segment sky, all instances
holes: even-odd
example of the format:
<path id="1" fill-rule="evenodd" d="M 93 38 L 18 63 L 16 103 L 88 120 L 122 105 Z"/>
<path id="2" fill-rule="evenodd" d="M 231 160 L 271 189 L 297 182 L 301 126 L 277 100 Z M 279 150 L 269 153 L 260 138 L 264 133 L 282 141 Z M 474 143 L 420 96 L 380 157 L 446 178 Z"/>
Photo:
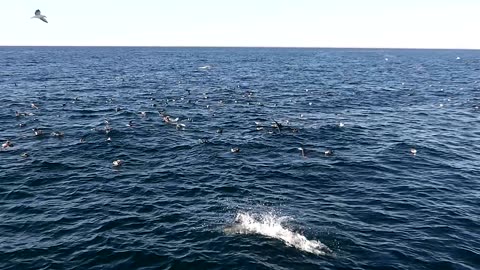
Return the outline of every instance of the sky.
<path id="1" fill-rule="evenodd" d="M 480 49 L 480 0 L 135 0 L 0 0 L 0 45 L 85 46 L 215 46 L 284 47 L 344 47 L 367 48 L 435 48 Z M 31 19 L 36 9 L 40 9 L 42 13 L 47 16 L 48 24 L 36 19 Z"/>

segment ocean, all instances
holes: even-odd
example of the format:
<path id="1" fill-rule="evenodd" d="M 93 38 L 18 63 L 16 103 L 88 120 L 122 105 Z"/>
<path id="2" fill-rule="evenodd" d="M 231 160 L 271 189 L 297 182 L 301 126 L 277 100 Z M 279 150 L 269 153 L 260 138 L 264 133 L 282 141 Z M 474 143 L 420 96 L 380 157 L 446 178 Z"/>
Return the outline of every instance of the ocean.
<path id="1" fill-rule="evenodd" d="M 85 47 L 0 47 L 0 269 L 416 269 L 480 269 L 480 51 L 450 50 L 253 48 Z"/>

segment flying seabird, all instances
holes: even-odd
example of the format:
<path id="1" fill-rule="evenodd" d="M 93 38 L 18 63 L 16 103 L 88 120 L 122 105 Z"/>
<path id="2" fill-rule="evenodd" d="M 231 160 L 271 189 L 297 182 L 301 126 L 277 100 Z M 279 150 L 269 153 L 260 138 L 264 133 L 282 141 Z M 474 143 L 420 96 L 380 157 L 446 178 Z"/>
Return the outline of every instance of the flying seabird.
<path id="1" fill-rule="evenodd" d="M 48 23 L 47 19 L 46 21 L 46 16 L 42 15 L 40 11 L 41 10 L 36 10 L 35 12 L 35 16 L 31 17 L 32 18 L 37 18 L 45 22 L 46 23 Z"/>
<path id="2" fill-rule="evenodd" d="M 302 157 L 306 157 L 305 154 L 304 148 L 300 147 L 298 148 L 297 149 L 301 151 Z"/>

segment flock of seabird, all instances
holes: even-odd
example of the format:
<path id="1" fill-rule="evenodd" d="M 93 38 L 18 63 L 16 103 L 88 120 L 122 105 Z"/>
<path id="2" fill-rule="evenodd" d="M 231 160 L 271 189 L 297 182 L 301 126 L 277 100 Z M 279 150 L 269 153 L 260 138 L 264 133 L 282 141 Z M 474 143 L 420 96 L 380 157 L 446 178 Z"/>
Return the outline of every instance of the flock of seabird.
<path id="1" fill-rule="evenodd" d="M 174 118 L 164 112 L 159 110 L 158 112 L 162 118 L 164 123 L 172 125 L 179 130 L 185 129 L 186 125 L 179 122 L 179 118 Z M 280 132 L 284 129 L 288 128 L 292 132 L 298 132 L 298 129 L 287 126 L 274 120 L 269 127 L 273 129 L 268 132 L 273 133 L 274 130 Z M 107 136 L 106 142 L 111 142 L 111 138 L 108 134 L 112 131 L 109 121 L 105 119 L 105 125 L 102 130 Z M 36 10 L 35 15 L 31 18 L 37 18 L 47 23 L 46 16 L 41 14 L 40 10 Z M 44 135 L 43 130 L 34 127 L 32 130 L 35 136 L 39 137 Z M 15 112 L 16 117 L 22 117 L 35 115 L 33 113 L 25 112 L 19 112 Z M 7 140 L 2 145 L 2 149 L 7 149 L 13 147 L 13 143 L 9 140 Z M 259 122 L 255 122 L 257 132 L 263 130 L 268 127 Z M 118 167 L 124 164 L 124 160 L 117 159 L 112 162 L 113 167 Z M 50 136 L 59 137 L 63 137 L 65 133 L 58 131 L 53 131 Z M 324 151 L 324 156 L 333 156 L 334 152 L 331 148 Z M 301 151 L 301 156 L 305 158 L 306 156 L 306 151 L 302 146 L 297 149 Z M 229 150 L 233 153 L 239 153 L 240 149 L 238 147 L 234 147 Z M 250 91 L 246 91 L 245 97 L 251 98 L 254 93 Z M 147 117 L 147 112 L 141 110 L 140 116 L 144 118 Z M 411 148 L 410 153 L 415 156 L 417 152 L 416 148 Z M 40 109 L 36 104 L 32 103 L 30 108 L 36 109 Z M 204 70 L 212 68 L 207 65 L 198 68 Z M 199 140 L 202 143 L 207 143 L 209 139 L 204 138 Z M 130 120 L 127 125 L 129 127 L 133 127 L 133 120 Z M 29 157 L 29 153 L 22 153 L 21 156 L 25 158 Z M 345 127 L 345 123 L 341 122 L 337 125 L 341 128 Z M 219 128 L 216 132 L 220 134 L 223 133 L 223 128 Z M 80 143 L 86 142 L 85 137 L 80 137 Z M 114 111 L 119 112 L 122 108 L 116 107 Z M 208 98 L 205 94 L 203 98 Z M 190 90 L 186 91 L 190 94 Z M 153 97 L 152 100 L 156 100 Z M 20 124 L 21 126 L 25 124 Z"/>
<path id="2" fill-rule="evenodd" d="M 256 121 L 254 122 L 257 131 L 264 131 L 269 134 L 289 132 L 295 133 L 300 131 L 298 129 L 289 125 L 289 121 L 279 122 L 273 119 L 269 124 Z M 157 108 L 157 110 L 160 117 L 165 124 L 173 126 L 178 130 L 182 130 L 187 126 L 177 117 L 173 117 L 164 111 Z M 92 128 L 93 131 L 104 133 L 107 137 L 105 141 L 110 142 L 112 141 L 110 134 L 113 130 L 109 120 L 104 120 L 104 126 L 101 128 Z M 20 118 L 35 115 L 34 113 L 15 111 L 15 117 Z M 36 137 L 40 137 L 45 136 L 44 131 L 38 128 L 32 128 L 33 134 Z M 65 134 L 60 131 L 54 131 L 49 134 L 53 137 L 63 138 Z M 2 150 L 13 147 L 13 143 L 9 140 L 6 140 L 2 145 Z M 119 167 L 124 164 L 124 160 L 117 159 L 112 162 L 113 167 Z M 327 157 L 334 156 L 334 151 L 331 149 L 327 149 L 322 153 Z M 239 153 L 241 148 L 233 146 L 230 150 L 231 153 Z M 303 147 L 299 147 L 299 149 L 303 158 L 307 157 L 306 151 Z M 143 118 L 147 117 L 147 111 L 140 111 L 139 116 Z M 134 120 L 129 120 L 126 126 L 128 127 L 134 127 Z M 32 103 L 30 107 L 36 110 L 40 110 L 39 105 Z M 337 128 L 343 128 L 346 126 L 342 121 L 337 124 Z M 208 138 L 199 139 L 200 143 L 207 143 L 209 142 Z M 410 153 L 415 156 L 417 152 L 416 148 L 411 148 Z M 223 128 L 218 128 L 215 133 L 222 134 L 223 132 Z M 20 155 L 24 158 L 29 157 L 29 153 L 23 153 Z M 80 143 L 86 142 L 85 136 L 80 138 Z M 121 111 L 121 107 L 116 107 L 115 112 Z M 254 95 L 251 91 L 247 96 L 250 98 Z M 19 126 L 24 127 L 25 123 L 20 123 Z M 156 108 L 157 104 L 154 104 Z"/>

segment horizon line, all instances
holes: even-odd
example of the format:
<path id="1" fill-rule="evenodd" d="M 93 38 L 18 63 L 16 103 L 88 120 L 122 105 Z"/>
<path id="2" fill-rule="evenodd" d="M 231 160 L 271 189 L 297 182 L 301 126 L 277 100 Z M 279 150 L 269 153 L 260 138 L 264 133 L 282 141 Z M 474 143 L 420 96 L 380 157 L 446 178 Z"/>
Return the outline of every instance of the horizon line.
<path id="1" fill-rule="evenodd" d="M 88 48 L 153 48 L 227 48 L 255 48 L 262 49 L 260 48 L 271 49 L 355 49 L 362 50 L 362 49 L 369 50 L 367 49 L 376 50 L 443 50 L 462 50 L 475 51 L 480 50 L 480 48 L 440 48 L 418 47 L 358 47 L 340 46 L 336 47 L 330 46 L 266 46 L 215 46 L 193 45 L 0 45 L 0 47 L 74 47 L 79 48 L 83 47 Z"/>

